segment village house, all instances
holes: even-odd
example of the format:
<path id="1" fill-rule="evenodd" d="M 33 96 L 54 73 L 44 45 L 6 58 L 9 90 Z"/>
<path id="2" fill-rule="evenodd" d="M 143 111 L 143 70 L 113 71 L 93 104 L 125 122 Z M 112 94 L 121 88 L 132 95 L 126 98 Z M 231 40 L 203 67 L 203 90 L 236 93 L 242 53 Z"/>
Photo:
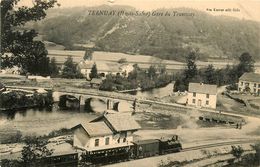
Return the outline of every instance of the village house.
<path id="1" fill-rule="evenodd" d="M 212 85 L 200 83 L 191 83 L 189 84 L 187 100 L 187 104 L 192 106 L 209 108 L 216 109 L 217 95 L 217 87 L 216 85 Z"/>
<path id="2" fill-rule="evenodd" d="M 133 65 L 127 64 L 121 64 L 113 62 L 100 61 L 96 61 L 96 62 L 89 60 L 85 60 L 87 61 L 82 61 L 78 64 L 78 68 L 81 73 L 88 79 L 90 79 L 89 76 L 89 75 L 94 64 L 96 64 L 97 69 L 98 73 L 101 77 L 105 77 L 107 74 L 111 74 L 115 75 L 118 74 L 126 76 L 128 76 L 128 73 L 134 70 Z"/>
<path id="3" fill-rule="evenodd" d="M 243 92 L 244 92 L 260 95 L 260 74 L 254 73 L 244 73 L 239 79 L 238 87 L 238 91 L 242 93 Z"/>
<path id="4" fill-rule="evenodd" d="M 99 88 L 102 82 L 102 79 L 98 78 L 92 78 L 90 82 L 91 88 Z"/>
<path id="5" fill-rule="evenodd" d="M 88 123 L 82 123 L 72 128 L 74 131 L 74 138 L 73 145 L 74 147 L 83 149 L 88 151 L 92 151 L 104 149 L 120 147 L 129 146 L 133 140 L 133 133 L 142 127 L 135 121 L 131 115 L 127 114 L 111 114 L 105 113 L 105 114 L 93 120 Z"/>

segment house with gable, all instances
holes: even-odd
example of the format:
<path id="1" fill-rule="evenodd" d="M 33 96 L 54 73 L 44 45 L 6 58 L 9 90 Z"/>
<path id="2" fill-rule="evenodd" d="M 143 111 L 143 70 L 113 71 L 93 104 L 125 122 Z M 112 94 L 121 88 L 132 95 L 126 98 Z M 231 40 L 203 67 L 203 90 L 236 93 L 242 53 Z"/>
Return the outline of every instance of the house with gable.
<path id="1" fill-rule="evenodd" d="M 123 147 L 127 146 L 132 145 L 133 137 L 134 132 L 141 128 L 140 126 L 134 119 L 130 114 L 110 114 L 106 113 L 101 116 L 87 123 L 80 124 L 72 128 L 74 132 L 74 137 L 73 146 L 79 148 L 83 149 L 87 151 L 93 151 L 112 148 Z"/>
<path id="2" fill-rule="evenodd" d="M 187 100 L 187 104 L 193 106 L 198 107 L 202 107 L 216 109 L 217 97 L 217 87 L 218 86 L 214 85 L 199 83 L 189 83 L 188 93 Z"/>
<path id="3" fill-rule="evenodd" d="M 239 79 L 238 87 L 238 91 L 241 92 L 248 92 L 253 94 L 260 95 L 260 74 L 256 73 L 244 73 Z"/>

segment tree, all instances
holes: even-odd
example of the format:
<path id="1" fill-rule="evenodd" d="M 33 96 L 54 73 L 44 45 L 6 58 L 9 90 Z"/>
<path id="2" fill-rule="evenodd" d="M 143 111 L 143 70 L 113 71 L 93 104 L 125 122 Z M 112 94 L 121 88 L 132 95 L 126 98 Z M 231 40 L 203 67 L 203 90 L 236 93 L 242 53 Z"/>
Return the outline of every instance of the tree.
<path id="1" fill-rule="evenodd" d="M 249 72 L 254 72 L 254 62 L 255 62 L 252 57 L 248 52 L 243 53 L 239 58 L 239 62 L 240 61 L 237 67 L 237 71 L 238 77 L 242 76 L 244 74 L 242 73 Z"/>
<path id="2" fill-rule="evenodd" d="M 83 59 L 86 60 L 92 60 L 92 58 L 93 50 L 91 49 L 86 49 L 85 52 L 85 54 Z"/>
<path id="3" fill-rule="evenodd" d="M 212 64 L 208 65 L 208 66 L 205 71 L 205 81 L 204 82 L 208 84 L 216 84 L 216 77 L 215 79 L 216 75 L 215 70 Z"/>
<path id="4" fill-rule="evenodd" d="M 67 78 L 72 78 L 70 79 L 77 78 L 82 78 L 82 76 L 78 70 L 76 66 L 73 62 L 73 58 L 70 56 L 69 55 L 67 59 L 64 63 L 64 66 L 62 70 L 62 77 Z"/>
<path id="5" fill-rule="evenodd" d="M 197 58 L 195 52 L 191 52 L 186 58 L 187 68 L 185 71 L 185 73 L 186 79 L 190 80 L 191 79 L 197 75 L 198 69 L 197 71 L 196 60 Z"/>
<path id="6" fill-rule="evenodd" d="M 231 149 L 231 154 L 236 158 L 237 158 L 239 162 L 242 155 L 244 152 L 243 148 L 240 146 L 231 146 L 232 150 Z"/>
<path id="7" fill-rule="evenodd" d="M 51 155 L 53 152 L 53 150 L 48 149 L 46 145 L 47 145 L 48 142 L 46 140 L 42 140 L 35 136 L 31 137 L 26 137 L 25 140 L 25 145 L 23 148 L 22 153 L 22 157 L 21 159 L 25 166 L 35 167 L 38 166 L 39 164 L 37 165 L 37 160 L 38 160 Z"/>
<path id="8" fill-rule="evenodd" d="M 148 75 L 150 79 L 154 79 L 154 78 L 156 75 L 156 70 L 155 66 L 151 65 L 148 70 Z"/>
<path id="9" fill-rule="evenodd" d="M 58 69 L 55 57 L 53 57 L 52 59 L 51 57 L 50 65 L 49 66 L 51 75 L 53 76 L 57 76 L 59 73 L 59 69 Z"/>
<path id="10" fill-rule="evenodd" d="M 123 64 L 123 63 L 127 63 L 127 62 L 126 58 L 122 58 L 118 60 L 118 63 Z"/>
<path id="11" fill-rule="evenodd" d="M 256 164 L 259 165 L 260 165 L 260 143 L 255 143 L 257 144 L 252 145 L 252 147 L 255 151 L 255 158 L 254 159 Z"/>
<path id="12" fill-rule="evenodd" d="M 96 63 L 94 63 L 91 69 L 90 75 L 88 76 L 92 79 L 93 78 L 98 78 L 98 72 L 97 68 Z"/>
<path id="13" fill-rule="evenodd" d="M 28 30 L 23 27 L 27 22 L 34 21 L 38 21 L 43 19 L 46 15 L 46 10 L 53 7 L 57 4 L 57 0 L 51 0 L 47 1 L 35 0 L 33 6 L 31 7 L 22 6 L 17 8 L 16 6 L 20 0 L 2 0 L 1 3 L 1 55 L 4 55 L 4 53 L 13 53 L 9 56 L 2 57 L 4 62 L 0 63 L 4 67 L 8 67 L 17 66 L 21 67 L 24 71 L 39 75 L 48 75 L 49 71 L 48 70 L 49 59 L 47 57 L 47 52 L 44 45 L 41 41 L 35 41 L 34 38 L 39 34 L 34 30 Z"/>

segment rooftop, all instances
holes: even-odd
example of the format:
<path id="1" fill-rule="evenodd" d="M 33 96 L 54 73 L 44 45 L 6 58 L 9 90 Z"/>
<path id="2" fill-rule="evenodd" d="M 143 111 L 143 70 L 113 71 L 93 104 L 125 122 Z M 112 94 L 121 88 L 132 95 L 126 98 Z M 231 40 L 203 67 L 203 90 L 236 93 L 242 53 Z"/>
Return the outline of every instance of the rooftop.
<path id="1" fill-rule="evenodd" d="M 73 128 L 74 129 L 80 126 L 84 128 L 84 129 L 88 134 L 91 137 L 100 136 L 113 134 L 109 127 L 103 122 L 96 122 L 92 123 L 82 123 L 78 125 Z"/>
<path id="2" fill-rule="evenodd" d="M 200 83 L 189 83 L 189 86 L 188 91 L 191 92 L 201 93 L 206 94 L 210 94 L 214 95 L 217 94 L 217 85 L 202 84 Z"/>
<path id="3" fill-rule="evenodd" d="M 245 73 L 238 79 L 240 80 L 247 81 L 256 82 L 260 83 L 260 74 L 256 73 Z"/>
<path id="4" fill-rule="evenodd" d="M 95 61 L 84 61 L 86 62 L 81 61 L 78 65 L 79 68 L 82 69 L 91 69 L 94 63 L 95 63 L 97 68 L 98 72 L 120 72 L 120 67 L 119 69 L 120 65 L 117 63 L 111 62 L 99 61 L 93 62 Z"/>
<path id="5" fill-rule="evenodd" d="M 130 114 L 126 113 L 122 114 L 122 113 L 113 114 L 109 114 L 107 113 L 91 121 L 92 122 L 96 122 L 105 119 L 109 122 L 114 130 L 118 132 L 120 131 L 124 131 L 135 130 L 142 128 L 140 126 L 134 119 Z"/>

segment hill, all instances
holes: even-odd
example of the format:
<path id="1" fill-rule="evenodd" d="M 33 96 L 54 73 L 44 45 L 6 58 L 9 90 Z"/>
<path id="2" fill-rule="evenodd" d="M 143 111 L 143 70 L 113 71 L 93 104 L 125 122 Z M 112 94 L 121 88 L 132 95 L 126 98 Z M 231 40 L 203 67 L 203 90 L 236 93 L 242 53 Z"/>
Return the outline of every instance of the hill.
<path id="1" fill-rule="evenodd" d="M 110 11 L 114 10 L 118 11 L 120 10 L 136 12 L 135 8 L 124 6 L 107 6 L 103 6 L 88 8 L 84 7 L 59 9 L 53 9 L 49 11 L 48 16 L 44 21 L 33 25 L 34 28 L 38 29 L 43 36 L 43 39 L 63 45 L 68 49 L 73 49 L 76 47 L 91 44 L 95 44 L 97 50 L 106 51 L 148 55 L 159 57 L 165 59 L 183 61 L 185 56 L 192 50 L 197 50 L 200 60 L 236 59 L 244 52 L 249 52 L 256 60 L 260 58 L 260 47 L 259 43 L 260 31 L 260 23 L 246 20 L 241 20 L 225 16 L 213 16 L 200 11 L 185 8 L 167 9 L 158 9 L 157 12 L 173 11 L 194 13 L 194 16 L 166 17 L 167 16 L 158 17 L 136 16 L 105 16 L 101 15 L 89 16 L 89 10 L 105 10 Z"/>

